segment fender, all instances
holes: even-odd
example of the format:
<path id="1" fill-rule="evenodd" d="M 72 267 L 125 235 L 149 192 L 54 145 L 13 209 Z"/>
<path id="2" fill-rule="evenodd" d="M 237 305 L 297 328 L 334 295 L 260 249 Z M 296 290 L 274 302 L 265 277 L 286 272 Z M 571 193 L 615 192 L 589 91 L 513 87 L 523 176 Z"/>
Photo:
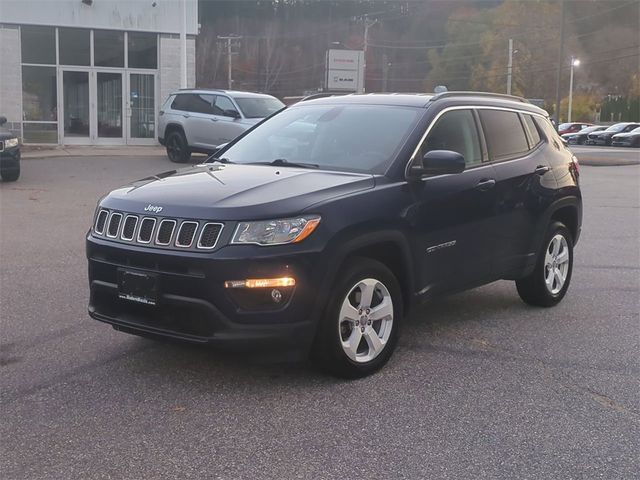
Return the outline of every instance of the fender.
<path id="1" fill-rule="evenodd" d="M 576 234 L 574 240 L 574 247 L 577 243 L 580 235 L 582 220 L 582 201 L 580 197 L 576 196 L 568 196 L 556 200 L 550 204 L 538 221 L 535 228 L 536 235 L 531 240 L 530 251 L 535 253 L 526 267 L 523 275 L 528 275 L 535 267 L 542 244 L 543 238 L 554 214 L 562 208 L 569 206 L 576 208 L 577 222 Z"/>
<path id="2" fill-rule="evenodd" d="M 411 250 L 407 238 L 401 231 L 395 230 L 360 231 L 356 237 L 349 237 L 349 232 L 344 232 L 335 236 L 325 250 L 325 258 L 330 258 L 331 262 L 327 267 L 326 273 L 320 290 L 318 294 L 317 307 L 323 310 L 327 303 L 331 287 L 335 282 L 340 269 L 353 253 L 364 248 L 383 243 L 392 243 L 398 247 L 402 260 L 403 277 L 397 279 L 405 286 L 403 291 L 406 309 L 409 310 L 415 288 L 414 275 L 411 258 Z M 408 285 L 409 291 L 404 291 Z"/>

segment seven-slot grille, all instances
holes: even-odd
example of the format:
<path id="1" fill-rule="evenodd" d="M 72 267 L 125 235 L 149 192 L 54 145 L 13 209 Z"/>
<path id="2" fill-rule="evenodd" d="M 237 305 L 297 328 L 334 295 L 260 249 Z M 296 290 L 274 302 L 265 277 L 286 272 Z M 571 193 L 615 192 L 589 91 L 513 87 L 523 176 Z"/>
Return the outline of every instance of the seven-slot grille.
<path id="1" fill-rule="evenodd" d="M 171 248 L 176 247 L 183 249 L 211 250 L 216 246 L 224 224 L 213 222 L 142 216 L 104 209 L 100 209 L 96 217 L 93 230 L 94 235 L 126 242 Z"/>

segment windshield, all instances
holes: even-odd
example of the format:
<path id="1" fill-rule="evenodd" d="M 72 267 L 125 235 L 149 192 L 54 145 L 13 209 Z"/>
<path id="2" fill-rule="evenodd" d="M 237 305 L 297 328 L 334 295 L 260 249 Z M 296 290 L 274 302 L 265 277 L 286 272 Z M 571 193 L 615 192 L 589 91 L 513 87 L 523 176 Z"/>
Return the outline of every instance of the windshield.
<path id="1" fill-rule="evenodd" d="M 635 134 L 640 133 L 640 127 L 638 127 L 632 130 L 631 131 L 630 133 L 634 133 Z"/>
<path id="2" fill-rule="evenodd" d="M 582 129 L 579 133 L 589 133 L 595 131 L 600 130 L 603 128 L 600 126 L 590 126 Z"/>
<path id="3" fill-rule="evenodd" d="M 219 155 L 232 163 L 270 163 L 276 161 L 280 166 L 285 162 L 314 166 L 323 169 L 370 173 L 384 173 L 421 115 L 423 110 L 411 107 L 376 105 L 301 105 L 285 110 L 254 129 L 227 150 Z"/>
<path id="4" fill-rule="evenodd" d="M 622 131 L 626 126 L 626 124 L 616 124 L 611 126 L 604 131 L 609 132 L 615 132 Z"/>
<path id="5" fill-rule="evenodd" d="M 246 118 L 264 118 L 276 112 L 285 106 L 280 100 L 270 97 L 257 97 L 237 98 L 236 96 L 235 100 Z"/>
<path id="6" fill-rule="evenodd" d="M 560 130 L 564 130 L 572 126 L 572 124 L 570 123 L 562 123 L 564 124 L 560 124 L 558 128 Z"/>

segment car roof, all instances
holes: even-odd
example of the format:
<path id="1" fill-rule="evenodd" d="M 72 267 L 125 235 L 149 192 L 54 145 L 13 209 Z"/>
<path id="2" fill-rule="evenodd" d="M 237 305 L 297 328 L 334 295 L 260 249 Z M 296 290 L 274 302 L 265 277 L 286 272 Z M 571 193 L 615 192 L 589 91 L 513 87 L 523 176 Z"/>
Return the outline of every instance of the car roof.
<path id="1" fill-rule="evenodd" d="M 199 89 L 194 88 L 190 89 L 182 89 L 172 92 L 171 95 L 182 94 L 186 93 L 205 94 L 225 94 L 234 98 L 275 98 L 272 96 L 267 94 L 243 91 L 228 90 L 218 89 Z"/>
<path id="2" fill-rule="evenodd" d="M 492 106 L 510 108 L 548 116 L 546 111 L 519 97 L 482 92 L 461 92 L 452 91 L 439 94 L 415 93 L 379 93 L 357 94 L 327 94 L 317 98 L 310 97 L 293 105 L 314 104 L 355 104 L 378 105 L 408 106 L 422 108 L 426 108 L 437 103 L 438 105 L 449 106 L 467 105 L 472 106 Z"/>

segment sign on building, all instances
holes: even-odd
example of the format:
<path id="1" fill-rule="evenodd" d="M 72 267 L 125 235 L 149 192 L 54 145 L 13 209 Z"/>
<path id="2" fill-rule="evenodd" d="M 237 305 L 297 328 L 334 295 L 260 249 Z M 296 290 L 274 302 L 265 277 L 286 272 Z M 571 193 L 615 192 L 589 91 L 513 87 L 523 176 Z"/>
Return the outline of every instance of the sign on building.
<path id="1" fill-rule="evenodd" d="M 326 64 L 327 78 L 327 90 L 332 91 L 345 91 L 358 92 L 363 91 L 364 52 L 359 50 L 346 50 L 332 49 L 328 51 Z"/>

